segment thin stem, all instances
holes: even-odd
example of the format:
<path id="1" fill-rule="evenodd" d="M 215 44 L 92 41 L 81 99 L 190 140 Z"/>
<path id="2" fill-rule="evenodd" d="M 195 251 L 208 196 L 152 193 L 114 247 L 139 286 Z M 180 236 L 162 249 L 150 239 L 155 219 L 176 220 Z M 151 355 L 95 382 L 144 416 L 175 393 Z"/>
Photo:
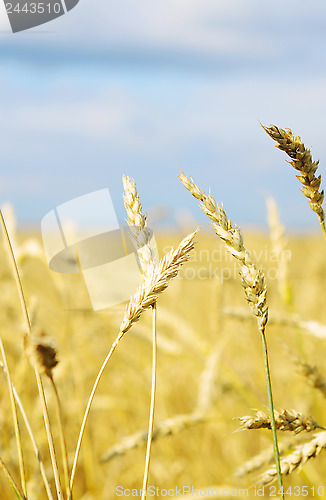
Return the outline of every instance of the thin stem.
<path id="1" fill-rule="evenodd" d="M 0 349 L 6 376 L 9 391 L 10 401 L 13 417 L 15 433 L 18 454 L 20 474 L 22 490 L 23 490 L 24 498 L 28 498 L 27 493 L 26 481 L 24 463 L 23 455 L 21 438 L 18 418 L 16 406 L 11 379 L 7 362 L 6 355 L 3 343 L 0 336 Z"/>
<path id="2" fill-rule="evenodd" d="M 55 453 L 48 412 L 42 381 L 36 364 L 34 364 L 34 370 L 41 402 L 47 437 L 51 458 L 57 493 L 59 500 L 63 499 L 62 489 L 61 487 L 57 463 Z M 15 257 L 9 235 L 2 212 L 0 209 L 0 223 L 4 233 L 10 259 L 18 291 L 23 314 L 25 321 L 28 335 L 32 334 L 31 322 L 28 313 L 25 297 Z"/>
<path id="3" fill-rule="evenodd" d="M 21 483 L 24 495 L 27 499 L 27 492 L 24 465 L 22 447 L 18 418 L 16 408 L 15 401 L 12 388 L 12 384 L 9 370 L 6 357 L 5 350 L 3 344 L 2 339 L 0 339 L 0 347 L 4 365 L 5 369 L 5 374 L 7 379 L 10 398 L 11 406 L 13 414 L 15 432 L 18 452 L 19 464 L 21 480 Z M 5 235 L 10 247 L 12 255 L 14 255 L 12 249 L 4 219 L 0 209 L 0 219 L 1 225 Z M 16 269 L 17 267 L 15 263 Z"/>
<path id="4" fill-rule="evenodd" d="M 156 325 L 157 309 L 155 303 L 152 308 L 152 327 L 153 331 L 152 348 L 152 379 L 151 392 L 150 411 L 148 431 L 147 444 L 146 454 L 145 461 L 145 466 L 143 480 L 142 493 L 141 500 L 145 500 L 147 496 L 146 489 L 147 491 L 149 468 L 150 464 L 151 448 L 153 432 L 154 424 L 155 399 L 156 393 L 156 386 L 157 364 L 157 340 Z"/>
<path id="5" fill-rule="evenodd" d="M 321 220 L 319 217 L 321 227 L 325 241 L 326 241 L 326 233 L 325 220 Z"/>
<path id="6" fill-rule="evenodd" d="M 72 496 L 72 491 L 76 469 L 80 451 L 82 440 L 90 410 L 95 394 L 97 388 L 105 368 L 112 355 L 124 334 L 119 332 L 115 340 L 112 344 L 110 349 L 98 373 L 94 383 L 87 403 L 82 422 L 79 434 L 74 457 L 73 465 L 71 470 L 69 495 L 67 500 L 71 500 Z"/>
<path id="7" fill-rule="evenodd" d="M 53 438 L 49 416 L 48 411 L 44 390 L 40 374 L 35 363 L 34 368 L 35 374 L 39 393 L 46 432 L 51 459 L 55 482 L 58 499 L 60 500 L 64 498 L 62 490 L 56 457 L 56 455 Z"/>
<path id="8" fill-rule="evenodd" d="M 273 439 L 273 444 L 274 454 L 276 466 L 278 485 L 282 493 L 280 498 L 284 499 L 282 475 L 281 472 L 280 459 L 276 429 L 273 400 L 271 382 L 269 363 L 268 354 L 267 343 L 265 333 L 265 328 L 260 328 L 261 337 L 262 337 L 264 356 L 265 376 L 267 393 L 270 413 L 271 423 L 271 427 Z"/>
<path id="9" fill-rule="evenodd" d="M 0 209 L 0 223 L 4 233 L 7 244 L 9 254 L 15 280 L 21 304 L 22 310 L 27 328 L 28 333 L 31 333 L 31 325 L 29 317 L 26 303 L 23 290 L 19 273 L 15 257 L 9 235 L 5 222 L 3 215 Z"/>
<path id="10" fill-rule="evenodd" d="M 59 395 L 53 376 L 49 376 L 54 392 L 55 396 L 57 419 L 59 426 L 59 435 L 62 457 L 64 473 L 65 486 L 67 498 L 69 494 L 69 473 L 68 458 L 66 442 L 64 432 L 63 423 L 62 408 L 60 400 Z"/>
<path id="11" fill-rule="evenodd" d="M 13 392 L 19 408 L 22 414 L 23 419 L 29 435 L 32 443 L 33 448 L 39 462 L 40 470 L 43 480 L 44 484 L 49 500 L 53 500 L 53 498 L 49 483 L 47 478 L 43 461 L 31 428 L 26 414 L 21 401 L 17 392 L 13 385 Z"/>
<path id="12" fill-rule="evenodd" d="M 25 496 L 19 489 L 10 473 L 2 459 L 0 457 L 0 467 L 3 471 L 6 477 L 10 483 L 18 499 L 24 500 L 26 498 Z"/>

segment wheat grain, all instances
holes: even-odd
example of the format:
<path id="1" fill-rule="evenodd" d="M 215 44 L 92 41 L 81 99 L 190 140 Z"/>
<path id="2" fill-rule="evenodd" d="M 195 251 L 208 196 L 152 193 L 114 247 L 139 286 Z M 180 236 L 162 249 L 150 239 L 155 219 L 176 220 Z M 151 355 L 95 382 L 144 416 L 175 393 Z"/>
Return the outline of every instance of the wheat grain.
<path id="1" fill-rule="evenodd" d="M 130 228 L 132 238 L 136 246 L 139 261 L 143 276 L 150 273 L 155 268 L 156 262 L 156 256 L 155 247 L 151 247 L 151 233 L 147 226 L 147 218 L 145 214 L 143 214 L 140 200 L 134 180 L 124 175 L 122 178 L 124 189 L 123 198 L 128 217 L 127 222 Z"/>
<path id="2" fill-rule="evenodd" d="M 100 368 L 95 379 L 86 407 L 83 417 L 78 438 L 70 477 L 70 491 L 67 500 L 71 500 L 72 491 L 81 444 L 90 410 L 97 388 L 103 373 L 116 348 L 126 332 L 131 328 L 134 323 L 138 321 L 143 311 L 155 305 L 159 294 L 165 290 L 172 279 L 177 276 L 180 268 L 183 264 L 189 260 L 189 253 L 194 247 L 193 239 L 198 230 L 192 233 L 183 239 L 175 250 L 172 248 L 161 260 L 158 267 L 153 270 L 147 275 L 135 294 L 131 298 L 122 321 L 119 332 Z"/>
<path id="3" fill-rule="evenodd" d="M 190 414 L 178 415 L 175 416 L 157 423 L 154 428 L 152 439 L 153 441 L 166 436 L 177 434 L 191 426 L 207 421 L 208 417 L 195 412 Z M 105 462 L 109 461 L 118 456 L 122 456 L 131 450 L 145 446 L 148 434 L 147 430 L 142 430 L 123 439 L 122 441 L 111 448 L 101 457 L 100 461 Z"/>
<path id="4" fill-rule="evenodd" d="M 307 417 L 294 410 L 283 410 L 280 412 L 276 410 L 274 411 L 276 428 L 281 431 L 291 431 L 297 434 L 303 431 L 310 432 L 318 428 L 322 428 L 315 420 L 313 417 Z M 271 429 L 270 416 L 263 412 L 256 410 L 256 414 L 254 417 L 248 416 L 240 417 L 239 419 L 242 425 L 239 430 L 265 429 L 263 428 Z"/>
<path id="5" fill-rule="evenodd" d="M 265 328 L 268 318 L 268 310 L 266 298 L 267 292 L 264 275 L 262 271 L 258 270 L 249 253 L 244 246 L 243 241 L 243 237 L 240 228 L 236 226 L 232 226 L 231 220 L 227 218 L 225 211 L 215 200 L 211 194 L 207 195 L 189 178 L 181 171 L 179 177 L 182 183 L 191 194 L 202 203 L 200 206 L 202 210 L 210 219 L 213 223 L 213 227 L 217 235 L 225 242 L 228 252 L 236 258 L 240 264 L 240 274 L 246 298 L 251 309 L 257 320 L 258 326 L 261 336 L 263 348 L 266 388 L 271 418 L 271 427 L 273 439 L 273 443 L 278 482 L 279 487 L 283 491 L 283 487 L 275 423 L 274 414 L 274 406 L 272 392 L 267 343 L 265 333 Z M 283 492 L 281 498 L 285 498 Z"/>
<path id="6" fill-rule="evenodd" d="M 316 212 L 319 218 L 321 224 L 325 229 L 325 214 L 322 205 L 324 198 L 324 191 L 319 191 L 321 183 L 321 174 L 317 178 L 315 174 L 318 168 L 319 161 L 313 161 L 311 153 L 311 149 L 307 149 L 299 136 L 295 137 L 290 129 L 285 130 L 273 125 L 268 126 L 263 126 L 263 128 L 270 137 L 277 143 L 276 147 L 286 153 L 291 159 L 290 163 L 295 169 L 299 171 L 301 175 L 296 176 L 302 185 L 301 192 L 308 198 L 309 204 L 313 211 Z"/>
<path id="7" fill-rule="evenodd" d="M 189 260 L 189 254 L 194 247 L 193 240 L 198 230 L 196 230 L 181 241 L 179 245 L 174 251 L 173 247 L 161 260 L 157 268 L 146 275 L 144 280 L 133 297 L 132 296 L 126 309 L 125 314 L 120 327 L 120 332 L 121 336 L 128 331 L 135 322 L 139 319 L 142 312 L 155 304 L 157 300 L 158 295 L 165 290 L 172 279 L 177 275 L 180 268 L 183 264 Z"/>
<path id="8" fill-rule="evenodd" d="M 268 222 L 270 229 L 270 235 L 272 246 L 272 250 L 276 258 L 277 266 L 277 284 L 279 293 L 283 301 L 287 304 L 291 304 L 292 300 L 292 290 L 288 276 L 288 255 L 286 251 L 286 242 L 284 237 L 285 229 L 281 222 L 275 199 L 272 197 L 268 197 L 266 201 L 268 218 Z"/>
<path id="9" fill-rule="evenodd" d="M 266 301 L 266 297 L 267 291 L 263 272 L 257 269 L 249 253 L 244 246 L 243 241 L 243 237 L 240 228 L 235 225 L 233 227 L 230 219 L 228 219 L 224 209 L 215 200 L 211 194 L 207 195 L 197 186 L 191 178 L 189 178 L 181 171 L 179 177 L 181 181 L 186 188 L 194 197 L 202 202 L 201 209 L 210 219 L 213 223 L 213 227 L 217 235 L 225 242 L 228 252 L 234 256 L 240 263 L 240 273 L 242 280 L 242 284 L 245 292 L 246 298 L 252 311 L 257 318 L 260 331 L 264 330 L 268 317 L 268 309 Z"/>
<path id="10" fill-rule="evenodd" d="M 240 478 L 253 472 L 261 468 L 265 465 L 268 465 L 272 463 L 274 459 L 274 452 L 272 447 L 269 447 L 256 455 L 252 457 L 237 468 L 234 475 Z M 288 440 L 279 443 L 279 450 L 280 456 L 297 446 L 297 443 L 292 440 Z"/>
<path id="11" fill-rule="evenodd" d="M 326 449 L 326 430 L 315 435 L 315 437 L 310 441 L 300 445 L 295 448 L 293 453 L 284 458 L 281 459 L 281 471 L 283 475 L 287 475 L 291 473 L 295 470 L 304 466 L 307 461 L 318 456 L 322 450 Z M 263 474 L 259 481 L 262 486 L 272 483 L 276 477 L 276 468 L 274 466 Z"/>
<path id="12" fill-rule="evenodd" d="M 294 353 L 292 351 L 287 345 L 283 343 L 283 344 L 287 351 L 291 359 L 295 364 L 298 368 L 300 373 L 306 378 L 313 387 L 321 392 L 324 397 L 326 397 L 326 380 L 324 376 L 320 373 L 317 367 L 303 360 L 298 356 Z"/>

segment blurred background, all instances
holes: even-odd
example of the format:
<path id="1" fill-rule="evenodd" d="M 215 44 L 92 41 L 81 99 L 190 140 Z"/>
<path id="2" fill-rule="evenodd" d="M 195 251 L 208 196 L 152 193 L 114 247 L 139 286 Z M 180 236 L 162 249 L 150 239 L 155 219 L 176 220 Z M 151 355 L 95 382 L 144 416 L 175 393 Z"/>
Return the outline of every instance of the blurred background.
<path id="1" fill-rule="evenodd" d="M 125 174 L 135 178 L 146 210 L 154 209 L 155 221 L 172 227 L 191 217 L 204 221 L 193 201 L 177 179 L 179 165 L 204 189 L 210 186 L 217 200 L 223 201 L 229 215 L 240 225 L 247 224 L 262 227 L 266 225 L 265 197 L 272 194 L 278 202 L 282 217 L 288 228 L 318 230 L 318 222 L 298 188 L 293 169 L 285 163 L 285 155 L 275 149 L 258 122 L 288 127 L 301 136 L 308 147 L 312 146 L 314 157 L 321 160 L 320 170 L 325 179 L 326 53 L 326 13 L 322 0 L 313 0 L 309 3 L 224 0 L 173 0 L 104 2 L 100 0 L 80 0 L 79 4 L 67 14 L 49 23 L 21 33 L 12 34 L 3 4 L 0 9 L 0 121 L 1 143 L 0 202 L 12 202 L 17 212 L 19 224 L 38 226 L 44 214 L 58 204 L 97 189 L 109 187 L 119 218 L 124 219 L 121 176 Z"/>
<path id="2" fill-rule="evenodd" d="M 325 353 L 326 327 L 325 288 L 326 276 L 325 247 L 317 218 L 302 195 L 293 169 L 259 125 L 274 123 L 283 128 L 290 127 L 321 160 L 320 173 L 326 182 L 326 11 L 322 0 L 262 2 L 258 0 L 153 0 L 131 1 L 82 0 L 69 13 L 43 26 L 13 35 L 3 4 L 0 0 L 0 206 L 6 205 L 4 211 L 19 268 L 35 335 L 50 337 L 58 347 L 59 364 L 54 373 L 63 404 L 63 420 L 71 465 L 81 419 L 96 373 L 119 328 L 126 304 L 93 312 L 82 275 L 50 272 L 41 243 L 40 224 L 44 215 L 63 203 L 96 190 L 109 189 L 119 221 L 124 221 L 122 174 L 135 178 L 144 210 L 148 212 L 161 256 L 199 223 L 206 230 L 200 231 L 192 258 L 158 301 L 158 388 L 155 421 L 159 428 L 151 460 L 150 483 L 164 488 L 191 484 L 197 487 L 222 486 L 254 488 L 262 469 L 273 463 L 269 430 L 238 432 L 242 415 L 254 415 L 254 408 L 268 412 L 261 343 L 254 317 L 248 308 L 238 275 L 238 267 L 225 250 L 194 201 L 178 179 L 178 165 L 205 190 L 209 188 L 234 222 L 244 228 L 246 246 L 265 272 L 270 312 L 268 337 L 275 406 L 313 416 L 325 430 Z M 147 311 L 120 345 L 102 379 L 89 420 L 76 477 L 74 495 L 81 500 L 113 499 L 116 485 L 139 488 L 143 471 L 151 376 L 151 315 Z M 4 342 L 13 381 L 34 429 L 52 486 L 53 481 L 42 417 L 31 368 L 24 353 L 22 315 L 15 284 L 0 237 L 0 335 Z M 3 375 L 0 369 L 0 455 L 17 480 L 19 476 L 9 397 Z M 285 479 L 286 486 L 310 486 L 310 498 L 323 498 L 311 489 L 325 484 L 326 453 L 322 454 Z M 25 428 L 21 425 L 30 500 L 45 498 L 34 453 Z M 299 435 L 279 433 L 284 455 L 314 436 L 303 432 Z M 59 443 L 54 396 L 49 380 L 44 380 L 55 442 Z M 0 473 L 0 498 L 12 498 L 12 489 Z M 269 226 L 268 230 L 266 200 L 269 196 Z"/>

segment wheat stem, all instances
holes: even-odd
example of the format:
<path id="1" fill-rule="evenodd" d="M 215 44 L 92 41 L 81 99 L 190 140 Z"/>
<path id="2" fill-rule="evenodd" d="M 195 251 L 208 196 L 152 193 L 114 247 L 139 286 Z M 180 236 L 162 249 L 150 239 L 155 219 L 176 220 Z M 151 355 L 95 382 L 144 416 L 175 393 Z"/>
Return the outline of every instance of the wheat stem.
<path id="1" fill-rule="evenodd" d="M 271 419 L 271 429 L 273 437 L 273 445 L 277 476 L 279 488 L 282 490 L 281 498 L 284 499 L 282 475 L 281 473 L 280 458 L 276 429 L 274 410 L 274 406 L 272 393 L 271 380 L 270 374 L 268 352 L 267 343 L 265 335 L 265 327 L 261 331 L 261 335 L 263 346 L 264 358 L 265 376 L 269 407 L 270 411 Z"/>
<path id="2" fill-rule="evenodd" d="M 23 490 L 24 498 L 28 498 L 27 492 L 25 471 L 22 446 L 20 429 L 15 400 L 13 392 L 13 388 L 8 366 L 6 355 L 2 339 L 0 336 L 0 349 L 6 376 L 9 391 L 10 401 L 13 417 L 15 433 L 18 454 L 20 474 L 22 490 Z"/>
<path id="3" fill-rule="evenodd" d="M 319 217 L 321 227 L 325 241 L 326 241 L 326 231 L 325 220 L 321 220 Z"/>
<path id="4" fill-rule="evenodd" d="M 196 185 L 192 178 L 188 178 L 181 169 L 179 177 L 182 183 L 192 196 L 201 202 L 200 208 L 209 218 L 217 235 L 225 242 L 228 252 L 232 254 L 234 258 L 238 260 L 241 267 L 240 273 L 246 298 L 251 309 L 257 320 L 258 328 L 261 334 L 263 346 L 266 386 L 269 406 L 271 414 L 271 425 L 275 458 L 279 487 L 283 490 L 282 477 L 280 472 L 279 455 L 275 423 L 268 354 L 267 345 L 265 334 L 265 327 L 268 320 L 268 310 L 266 298 L 267 290 L 264 275 L 262 271 L 258 270 L 250 254 L 244 245 L 242 233 L 239 227 L 232 225 L 231 221 L 227 216 L 222 206 L 217 203 L 210 192 L 208 195 Z M 283 492 L 281 497 L 284 498 Z"/>
<path id="5" fill-rule="evenodd" d="M 159 294 L 165 290 L 172 279 L 177 276 L 180 268 L 189 258 L 189 254 L 194 246 L 193 239 L 197 231 L 195 231 L 182 240 L 179 245 L 174 251 L 173 247 L 161 260 L 156 270 L 151 270 L 150 274 L 145 276 L 145 278 L 133 297 L 131 297 L 121 324 L 119 332 L 108 353 L 96 377 L 83 417 L 75 452 L 73 464 L 70 477 L 70 488 L 68 500 L 71 498 L 72 491 L 75 474 L 83 436 L 89 413 L 96 390 L 106 366 L 124 334 L 137 322 L 144 311 L 155 305 Z"/>
<path id="6" fill-rule="evenodd" d="M 55 402 L 57 417 L 59 436 L 62 457 L 65 486 L 67 497 L 69 494 L 69 470 L 67 449 L 64 431 L 62 410 L 62 406 L 60 400 L 59 394 L 53 376 L 49 376 L 53 389 L 55 396 Z"/>
<path id="7" fill-rule="evenodd" d="M 147 228 L 147 217 L 143 213 L 142 208 L 135 181 L 127 176 L 122 176 L 124 191 L 123 198 L 128 217 L 127 222 L 132 229 L 133 233 L 133 238 L 136 244 L 138 257 L 140 263 L 143 281 L 149 276 L 156 266 L 154 249 L 150 245 L 150 234 Z M 156 303 L 152 307 L 152 371 L 151 390 L 150 411 L 148 427 L 148 433 L 142 492 L 141 500 L 145 500 L 147 496 L 147 489 L 151 451 L 151 447 L 153 432 L 155 405 L 157 366 L 157 343 L 156 320 L 157 312 Z"/>
<path id="8" fill-rule="evenodd" d="M 13 384 L 13 392 L 18 406 L 20 410 L 27 430 L 31 440 L 34 451 L 39 463 L 40 469 L 44 484 L 49 500 L 53 500 L 53 498 L 48 479 L 47 478 L 43 461 L 38 447 L 35 439 L 25 411 L 21 401 L 17 392 Z M 2 368 L 5 372 L 5 368 L 2 364 Z"/>
<path id="9" fill-rule="evenodd" d="M 57 493 L 59 500 L 63 499 L 63 495 L 61 486 L 53 439 L 45 396 L 44 390 L 40 374 L 35 362 L 34 364 L 34 370 L 41 403 L 47 437 L 50 453 L 53 470 Z M 0 222 L 5 235 L 8 251 L 19 295 L 20 301 L 28 335 L 32 333 L 31 323 L 29 317 L 26 302 L 18 268 L 8 232 L 2 213 L 0 209 Z"/>
<path id="10" fill-rule="evenodd" d="M 150 463 L 151 447 L 153 434 L 154 422 L 155 399 L 156 393 L 156 383 L 157 349 L 156 319 L 157 314 L 156 305 L 154 305 L 152 309 L 152 324 L 153 334 L 152 357 L 152 375 L 151 394 L 150 411 L 148 431 L 147 446 L 146 451 L 145 466 L 143 480 L 142 493 L 141 500 L 145 500 L 147 496 L 146 489 L 147 491 L 149 468 Z"/>

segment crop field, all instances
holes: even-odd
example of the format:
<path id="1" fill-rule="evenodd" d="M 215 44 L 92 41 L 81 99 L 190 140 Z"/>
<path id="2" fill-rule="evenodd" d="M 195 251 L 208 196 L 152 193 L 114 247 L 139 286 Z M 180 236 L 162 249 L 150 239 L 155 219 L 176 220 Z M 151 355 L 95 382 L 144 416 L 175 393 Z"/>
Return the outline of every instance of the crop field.
<path id="1" fill-rule="evenodd" d="M 155 234 L 157 248 L 154 243 L 134 180 L 123 176 L 123 197 L 131 239 L 137 254 L 140 284 L 127 303 L 94 311 L 82 274 L 57 273 L 49 270 L 38 234 L 16 234 L 14 213 L 9 207 L 0 212 L 3 235 L 0 264 L 1 301 L 0 342 L 2 384 L 0 388 L 0 497 L 27 499 L 106 499 L 118 497 L 157 498 L 260 497 L 292 497 L 323 498 L 326 493 L 324 452 L 326 448 L 325 406 L 326 388 L 325 350 L 326 332 L 325 284 L 326 278 L 324 192 L 320 190 L 321 176 L 315 176 L 318 166 L 300 139 L 288 131 L 271 126 L 264 129 L 291 159 L 291 164 L 300 174 L 301 189 L 319 220 L 322 233 L 286 235 L 274 199 L 267 199 L 269 233 L 244 232 L 230 220 L 211 192 L 207 194 L 181 171 L 179 178 L 210 220 L 212 227 L 185 228 L 181 231 Z"/>
<path id="2" fill-rule="evenodd" d="M 236 432 L 242 425 L 237 417 L 254 416 L 257 409 L 268 414 L 261 343 L 255 320 L 246 303 L 238 275 L 238 268 L 215 235 L 206 227 L 195 236 L 196 246 L 189 261 L 157 301 L 158 364 L 155 421 L 149 484 L 162 490 L 186 486 L 197 488 L 249 488 L 249 498 L 253 498 L 262 473 L 273 465 L 271 432 L 267 429 L 248 429 Z M 325 245 L 320 235 L 288 237 L 284 253 L 286 257 L 288 294 L 284 299 L 280 292 L 279 266 L 268 234 L 247 234 L 246 245 L 254 253 L 265 272 L 270 316 L 266 331 L 269 349 L 275 410 L 294 410 L 307 418 L 313 417 L 320 426 L 325 425 L 325 391 L 326 313 L 324 293 L 326 276 Z M 118 487 L 140 490 L 143 471 L 150 396 L 151 364 L 151 312 L 145 311 L 140 320 L 124 337 L 106 368 L 96 394 L 83 440 L 74 489 L 74 498 L 114 498 Z M 50 271 L 43 257 L 29 254 L 28 249 L 20 254 L 18 263 L 35 336 L 44 334 L 55 342 L 59 364 L 52 371 L 61 400 L 63 423 L 70 466 L 72 462 L 82 416 L 95 376 L 119 329 L 125 305 L 93 313 L 82 276 L 58 274 Z M 4 244 L 1 244 L 1 334 L 13 382 L 31 424 L 52 488 L 53 475 L 35 377 L 23 345 L 25 331 L 19 298 Z M 0 440 L 1 458 L 17 482 L 19 472 L 14 430 L 7 385 L 2 373 L 0 417 Z M 325 486 L 325 458 L 322 453 L 307 462 L 302 469 L 284 477 L 284 487 L 309 486 L 309 498 L 318 495 L 318 486 Z M 29 498 L 46 498 L 38 462 L 23 420 L 19 415 Z M 323 430 L 316 429 L 311 432 L 278 431 L 279 443 L 285 454 L 293 452 L 293 446 L 310 441 Z M 60 473 L 62 469 L 55 399 L 50 381 L 44 374 L 44 384 Z M 156 235 L 160 256 L 181 240 L 176 234 Z M 0 481 L 0 498 L 15 498 L 11 487 L 2 474 Z M 319 368 L 320 382 L 300 362 Z M 256 469 L 253 458 L 263 452 L 262 467 Z M 19 248 L 31 237 L 18 236 Z M 255 469 L 247 473 L 244 467 Z"/>

